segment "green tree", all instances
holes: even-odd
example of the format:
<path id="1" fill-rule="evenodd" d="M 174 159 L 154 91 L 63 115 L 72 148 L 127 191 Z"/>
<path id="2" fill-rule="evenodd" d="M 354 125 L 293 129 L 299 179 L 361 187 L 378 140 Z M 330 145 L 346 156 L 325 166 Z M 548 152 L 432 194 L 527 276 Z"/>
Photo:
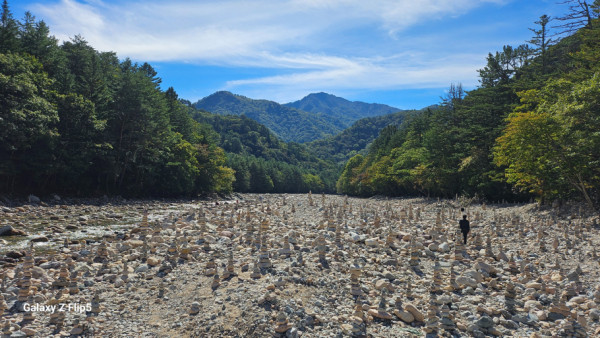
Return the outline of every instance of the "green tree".
<path id="1" fill-rule="evenodd" d="M 52 82 L 43 71 L 41 65 L 32 56 L 21 56 L 9 53 L 10 54 L 0 54 L 0 130 L 3 130 L 0 134 L 0 176 L 2 176 L 2 186 L 9 191 L 13 190 L 19 178 L 25 179 L 29 175 L 29 179 L 33 182 L 34 175 L 44 175 L 44 158 L 51 155 L 49 147 L 53 139 L 57 136 L 56 127 L 58 116 L 56 109 L 51 102 L 51 93 L 47 90 Z"/>
<path id="2" fill-rule="evenodd" d="M 7 53 L 11 52 L 15 53 L 19 52 L 20 45 L 18 37 L 19 31 L 17 21 L 13 17 L 8 4 L 7 0 L 4 0 L 2 6 L 2 11 L 0 15 L 0 53 Z"/>

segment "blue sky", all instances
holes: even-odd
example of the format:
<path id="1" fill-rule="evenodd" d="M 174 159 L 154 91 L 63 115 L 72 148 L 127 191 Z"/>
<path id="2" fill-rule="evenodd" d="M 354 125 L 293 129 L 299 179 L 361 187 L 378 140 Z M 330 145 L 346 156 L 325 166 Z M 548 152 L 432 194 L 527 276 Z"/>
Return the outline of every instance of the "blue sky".
<path id="1" fill-rule="evenodd" d="M 323 91 L 352 100 L 382 103 L 405 109 L 418 108 L 438 103 L 451 83 L 462 83 L 466 89 L 473 89 L 478 85 L 477 69 L 484 67 L 486 54 L 502 49 L 503 45 L 520 45 L 533 35 L 528 30 L 541 15 L 560 16 L 565 10 L 564 5 L 557 5 L 555 0 L 264 0 L 255 1 L 235 0 L 171 1 L 155 0 L 8 0 L 14 17 L 20 19 L 27 10 L 50 26 L 52 35 L 64 41 L 80 33 L 96 50 L 116 52 L 121 59 L 126 57 L 153 65 L 163 80 L 164 89 L 172 85 L 180 96 L 193 102 L 218 90 L 226 90 L 257 99 L 267 99 L 283 103 L 298 100 L 310 93 Z"/>

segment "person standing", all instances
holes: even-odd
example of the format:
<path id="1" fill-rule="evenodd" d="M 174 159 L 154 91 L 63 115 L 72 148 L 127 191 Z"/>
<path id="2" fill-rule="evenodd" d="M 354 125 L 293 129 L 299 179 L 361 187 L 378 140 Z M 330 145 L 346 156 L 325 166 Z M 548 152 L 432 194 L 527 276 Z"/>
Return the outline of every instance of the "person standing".
<path id="1" fill-rule="evenodd" d="M 460 229 L 463 235 L 465 246 L 467 243 L 467 238 L 468 234 L 470 231 L 470 224 L 468 220 L 467 219 L 467 215 L 463 215 L 463 219 L 459 221 L 459 223 Z"/>

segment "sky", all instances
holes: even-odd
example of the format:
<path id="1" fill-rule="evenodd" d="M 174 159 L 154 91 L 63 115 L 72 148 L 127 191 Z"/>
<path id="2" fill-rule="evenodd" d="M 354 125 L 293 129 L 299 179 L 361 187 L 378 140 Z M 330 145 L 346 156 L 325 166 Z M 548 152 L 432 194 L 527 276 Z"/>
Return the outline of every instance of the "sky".
<path id="1" fill-rule="evenodd" d="M 299 100 L 310 93 L 325 92 L 351 100 L 386 104 L 403 109 L 417 109 L 440 102 L 451 83 L 462 84 L 465 89 L 472 90 L 478 86 L 478 69 L 485 67 L 487 54 L 502 49 L 503 44 L 517 46 L 530 39 L 540 15 L 561 16 L 566 10 L 565 5 L 559 5 L 557 0 L 259 0 L 204 0 L 194 1 L 172 0 L 9 0 L 9 6 L 15 18 L 22 19 L 26 10 L 48 24 L 52 34 L 62 42 L 79 34 L 96 50 L 117 52 L 118 58 L 150 63 L 162 79 L 162 88 L 174 87 L 180 97 L 194 102 L 219 90 L 225 90 L 255 99 L 265 99 L 283 103 Z"/>

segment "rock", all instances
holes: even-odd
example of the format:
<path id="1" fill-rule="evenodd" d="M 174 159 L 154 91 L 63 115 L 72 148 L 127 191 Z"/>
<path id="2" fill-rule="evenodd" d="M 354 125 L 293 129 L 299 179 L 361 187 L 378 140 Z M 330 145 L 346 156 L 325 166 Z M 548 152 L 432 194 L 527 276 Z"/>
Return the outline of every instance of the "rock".
<path id="1" fill-rule="evenodd" d="M 387 280 L 383 279 L 378 279 L 375 284 L 375 288 L 378 290 L 380 290 L 387 287 L 389 284 L 389 282 Z"/>
<path id="2" fill-rule="evenodd" d="M 39 237 L 37 237 L 30 240 L 33 242 L 47 242 L 50 240 L 45 236 L 41 236 Z"/>
<path id="3" fill-rule="evenodd" d="M 456 278 L 456 281 L 459 285 L 473 287 L 471 288 L 476 288 L 477 286 L 477 281 L 474 279 L 470 277 L 464 276 L 460 276 Z"/>
<path id="4" fill-rule="evenodd" d="M 491 317 L 485 315 L 481 317 L 474 323 L 479 327 L 485 329 L 491 328 L 494 324 L 494 323 Z"/>
<path id="5" fill-rule="evenodd" d="M 140 264 L 135 270 L 136 273 L 143 273 L 148 271 L 149 270 L 149 266 L 146 264 Z"/>
<path id="6" fill-rule="evenodd" d="M 377 247 L 378 245 L 378 238 L 370 238 L 365 240 L 365 244 L 370 247 Z"/>
<path id="7" fill-rule="evenodd" d="M 80 335 L 84 332 L 83 328 L 79 327 L 74 327 L 69 333 L 72 335 Z"/>
<path id="8" fill-rule="evenodd" d="M 469 277 L 475 280 L 476 283 L 475 286 L 471 285 L 467 285 L 475 288 L 477 283 L 481 283 L 483 282 L 483 278 L 482 274 L 478 271 L 474 270 L 468 270 L 463 273 L 463 276 Z"/>
<path id="9" fill-rule="evenodd" d="M 5 255 L 10 258 L 17 259 L 21 258 L 21 257 L 25 256 L 25 252 L 23 251 L 8 251 Z"/>
<path id="10" fill-rule="evenodd" d="M 512 316 L 511 320 L 516 322 L 525 324 L 529 325 L 533 325 L 539 321 L 539 320 L 536 315 L 530 314 L 518 314 L 513 316 Z"/>
<path id="11" fill-rule="evenodd" d="M 542 284 L 538 282 L 530 282 L 524 285 L 526 286 L 524 287 L 528 288 L 532 288 L 537 290 L 541 290 Z"/>
<path id="12" fill-rule="evenodd" d="M 439 247 L 439 251 L 443 252 L 444 253 L 450 252 L 450 247 L 448 243 L 446 242 L 442 243 Z"/>
<path id="13" fill-rule="evenodd" d="M 410 303 L 408 303 L 404 305 L 405 312 L 406 311 L 407 311 L 411 314 L 412 314 L 415 320 L 419 322 L 423 322 L 425 318 L 423 314 L 412 304 Z"/>
<path id="14" fill-rule="evenodd" d="M 158 265 L 160 264 L 160 260 L 157 257 L 151 256 L 147 258 L 146 262 L 149 266 L 153 267 Z"/>
<path id="15" fill-rule="evenodd" d="M 0 236 L 27 236 L 27 235 L 24 231 L 16 229 L 9 225 L 1 227 L 0 228 Z"/>
<path id="16" fill-rule="evenodd" d="M 36 204 L 41 202 L 41 199 L 40 198 L 36 196 L 31 194 L 31 195 L 28 196 L 28 201 L 29 203 L 33 203 Z"/>
<path id="17" fill-rule="evenodd" d="M 200 311 L 200 303 L 196 302 L 193 302 L 190 307 L 189 312 L 190 315 L 195 315 L 199 313 Z"/>
<path id="18" fill-rule="evenodd" d="M 397 309 L 396 308 L 393 312 L 394 316 L 395 315 L 401 320 L 406 323 L 412 323 L 415 319 L 413 315 L 410 312 Z"/>
<path id="19" fill-rule="evenodd" d="M 561 320 L 566 318 L 564 314 L 553 312 L 549 312 L 547 316 L 547 319 L 550 321 L 554 321 Z"/>
<path id="20" fill-rule="evenodd" d="M 368 312 L 368 314 L 374 317 L 386 320 L 390 320 L 393 319 L 393 316 L 387 312 L 381 310 L 375 309 L 369 309 Z"/>
<path id="21" fill-rule="evenodd" d="M 474 265 L 474 269 L 487 273 L 488 275 L 496 272 L 496 269 L 492 266 L 486 263 L 481 261 L 477 261 Z"/>

